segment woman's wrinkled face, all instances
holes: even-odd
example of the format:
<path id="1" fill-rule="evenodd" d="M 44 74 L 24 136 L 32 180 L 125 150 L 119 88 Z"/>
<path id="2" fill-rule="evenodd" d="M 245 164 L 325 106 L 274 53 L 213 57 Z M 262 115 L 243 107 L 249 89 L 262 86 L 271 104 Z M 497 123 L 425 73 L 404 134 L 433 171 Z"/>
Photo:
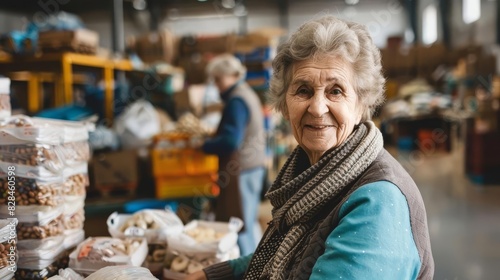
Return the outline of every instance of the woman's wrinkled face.
<path id="1" fill-rule="evenodd" d="M 294 135 L 300 146 L 306 151 L 312 164 L 316 163 L 325 152 L 343 143 L 353 131 L 355 125 L 359 123 L 362 115 L 362 110 L 353 87 L 353 80 L 354 74 L 351 64 L 336 56 L 324 55 L 319 55 L 314 58 L 292 64 L 292 79 L 286 94 L 286 101 L 287 111 L 284 116 L 290 121 Z"/>

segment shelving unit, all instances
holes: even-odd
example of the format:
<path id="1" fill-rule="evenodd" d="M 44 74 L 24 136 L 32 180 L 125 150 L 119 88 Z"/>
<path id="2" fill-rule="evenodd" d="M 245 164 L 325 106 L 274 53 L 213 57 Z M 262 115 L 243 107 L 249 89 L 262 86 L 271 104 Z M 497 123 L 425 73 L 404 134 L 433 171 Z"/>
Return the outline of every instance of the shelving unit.
<path id="1" fill-rule="evenodd" d="M 33 113 L 41 109 L 41 96 L 40 83 L 46 81 L 51 81 L 56 83 L 55 98 L 56 102 L 56 106 L 73 103 L 73 97 L 74 71 L 76 67 L 80 67 L 97 69 L 101 71 L 105 86 L 105 115 L 110 124 L 113 119 L 113 90 L 114 70 L 127 71 L 131 71 L 133 67 L 131 62 L 125 59 L 115 60 L 89 55 L 66 52 L 64 53 L 44 54 L 39 56 L 11 57 L 4 57 L 0 59 L 0 73 L 8 75 L 18 72 L 28 72 L 28 112 Z M 45 73 L 52 73 L 53 77 L 45 79 L 51 75 Z"/>

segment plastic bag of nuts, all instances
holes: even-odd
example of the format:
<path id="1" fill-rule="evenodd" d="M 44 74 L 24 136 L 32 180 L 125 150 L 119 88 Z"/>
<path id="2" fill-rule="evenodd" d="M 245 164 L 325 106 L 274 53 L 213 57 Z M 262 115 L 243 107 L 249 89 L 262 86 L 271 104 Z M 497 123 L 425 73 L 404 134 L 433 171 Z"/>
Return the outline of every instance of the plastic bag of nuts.
<path id="1" fill-rule="evenodd" d="M 11 267 L 12 265 L 17 263 L 18 254 L 17 253 L 17 240 L 16 233 L 15 229 L 18 222 L 17 219 L 2 219 L 0 222 L 0 269 Z"/>
<path id="2" fill-rule="evenodd" d="M 71 142 L 63 144 L 61 151 L 66 165 L 72 165 L 77 164 L 83 162 L 89 162 L 91 155 L 90 146 L 88 141 L 80 141 L 76 142 Z"/>
<path id="3" fill-rule="evenodd" d="M 76 212 L 68 215 L 64 215 L 63 221 L 65 230 L 80 229 L 82 229 L 84 225 L 85 218 L 84 213 L 84 209 L 81 209 Z"/>
<path id="4" fill-rule="evenodd" d="M 44 224 L 36 223 L 24 223 L 20 222 L 17 227 L 18 240 L 33 239 L 42 239 L 57 236 L 62 234 L 64 229 L 63 217 L 62 215 Z"/>
<path id="5" fill-rule="evenodd" d="M 91 122 L 83 122 L 67 121 L 35 117 L 31 117 L 24 115 L 15 115 L 0 122 L 0 132 L 4 132 L 0 136 L 0 142 L 7 143 L 5 140 L 17 139 L 17 142 L 22 141 L 59 145 L 63 143 L 68 143 L 72 142 L 85 141 L 89 139 L 89 131 L 95 130 L 95 124 Z"/>
<path id="6" fill-rule="evenodd" d="M 41 144 L 32 144 L 0 145 L 0 161 L 17 165 L 42 167 L 52 173 L 57 174 L 61 172 L 64 166 L 60 153 L 60 146 Z"/>
<path id="7" fill-rule="evenodd" d="M 57 206 L 61 204 L 63 200 L 62 194 L 63 188 L 63 183 L 62 178 L 51 180 L 44 180 L 31 178 L 15 177 L 15 182 L 16 190 L 14 195 L 16 199 L 16 205 L 23 206 L 31 205 L 50 206 Z M 8 181 L 6 177 L 0 177 L 0 204 L 6 204 L 9 195 L 8 191 L 9 191 Z"/>
<path id="8" fill-rule="evenodd" d="M 6 78 L 0 78 L 0 119 L 5 119 L 11 116 L 11 112 L 10 93 L 10 79 Z"/>
<path id="9" fill-rule="evenodd" d="M 80 173 L 80 174 L 71 175 L 64 180 L 64 195 L 69 196 L 85 196 L 86 194 L 86 189 L 89 184 L 89 179 L 88 174 L 84 173 Z"/>
<path id="10" fill-rule="evenodd" d="M 67 268 L 68 264 L 68 252 L 63 250 L 61 254 L 60 252 L 55 258 L 43 259 L 32 258 L 32 259 L 25 258 L 22 262 L 19 262 L 17 270 L 15 274 L 15 279 L 23 280 L 26 279 L 45 280 L 57 274 L 59 269 Z"/>

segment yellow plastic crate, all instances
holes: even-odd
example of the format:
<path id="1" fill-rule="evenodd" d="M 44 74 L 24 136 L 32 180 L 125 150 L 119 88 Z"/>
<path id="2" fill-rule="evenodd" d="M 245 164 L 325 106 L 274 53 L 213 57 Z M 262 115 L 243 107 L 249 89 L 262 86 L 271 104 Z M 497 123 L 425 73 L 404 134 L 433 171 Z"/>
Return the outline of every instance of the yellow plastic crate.
<path id="1" fill-rule="evenodd" d="M 155 179 L 156 183 L 156 198 L 162 198 L 160 199 L 169 198 L 194 197 L 201 196 L 217 196 L 219 193 L 219 188 L 216 183 L 216 176 L 204 175 L 200 176 L 176 177 L 158 177 Z"/>
<path id="2" fill-rule="evenodd" d="M 155 177 L 174 176 L 186 176 L 207 175 L 217 173 L 218 169 L 218 160 L 217 156 L 207 155 L 198 150 L 192 149 L 153 149 L 152 153 L 153 173 Z"/>

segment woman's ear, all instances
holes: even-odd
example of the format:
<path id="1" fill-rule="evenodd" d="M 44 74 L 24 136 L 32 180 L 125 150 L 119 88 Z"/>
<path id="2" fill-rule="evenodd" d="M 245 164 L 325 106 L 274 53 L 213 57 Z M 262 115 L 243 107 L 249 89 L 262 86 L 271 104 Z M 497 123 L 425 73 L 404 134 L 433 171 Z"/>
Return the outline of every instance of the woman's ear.
<path id="1" fill-rule="evenodd" d="M 363 119 L 365 115 L 366 114 L 367 114 L 369 110 L 366 106 L 362 105 L 358 107 L 359 109 L 357 113 L 356 122 L 354 123 L 359 124 L 360 124 Z"/>

